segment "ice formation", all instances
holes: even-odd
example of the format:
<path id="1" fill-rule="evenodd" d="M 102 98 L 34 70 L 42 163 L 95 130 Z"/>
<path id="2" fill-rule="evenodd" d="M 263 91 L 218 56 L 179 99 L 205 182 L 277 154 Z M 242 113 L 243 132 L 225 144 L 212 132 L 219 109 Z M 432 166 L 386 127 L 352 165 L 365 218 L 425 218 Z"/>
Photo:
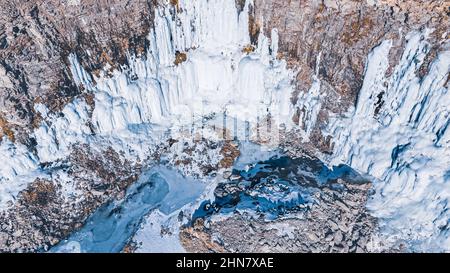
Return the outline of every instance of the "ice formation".
<path id="1" fill-rule="evenodd" d="M 426 40 L 429 30 L 411 33 L 407 37 L 407 43 L 402 58 L 390 77 L 384 76 L 389 64 L 388 56 L 391 46 L 391 41 L 384 41 L 371 52 L 368 59 L 364 81 L 356 107 L 349 112 L 346 118 L 336 118 L 331 124 L 328 131 L 335 144 L 334 154 L 330 159 L 331 164 L 344 163 L 364 173 L 370 174 L 379 180 L 375 184 L 375 194 L 368 205 L 374 215 L 381 219 L 382 240 L 387 244 L 395 242 L 399 239 L 407 241 L 416 250 L 450 250 L 450 240 L 448 232 L 450 191 L 449 186 L 450 150 L 449 111 L 450 93 L 445 85 L 450 68 L 450 50 L 441 52 L 431 66 L 428 75 L 421 79 L 415 74 L 430 49 Z M 379 93 L 383 101 L 380 111 L 376 111 Z"/>
<path id="2" fill-rule="evenodd" d="M 174 21 L 168 8 L 157 9 L 154 28 L 149 35 L 150 47 L 144 59 L 130 57 L 130 68 L 123 72 L 115 71 L 112 77 L 103 77 L 94 79 L 97 84 L 93 86 L 91 79 L 77 61 L 76 56 L 72 56 L 72 70 L 78 83 L 94 92 L 96 105 L 93 115 L 93 122 L 99 132 L 106 133 L 119 129 L 124 129 L 130 124 L 148 123 L 186 125 L 210 114 L 224 114 L 245 121 L 256 122 L 258 117 L 263 117 L 270 113 L 278 122 L 288 124 L 292 108 L 288 100 L 292 91 L 291 81 L 293 73 L 286 68 L 285 62 L 276 59 L 277 36 L 274 30 L 271 41 L 263 35 L 259 36 L 258 45 L 253 53 L 248 54 L 242 50 L 251 44 L 248 28 L 248 1 L 244 10 L 238 14 L 233 1 L 184 1 L 179 3 L 179 8 L 184 12 L 177 13 Z M 176 53 L 188 55 L 185 62 L 175 64 Z"/>
<path id="3" fill-rule="evenodd" d="M 90 118 L 90 109 L 83 98 L 79 98 L 65 106 L 60 114 L 51 114 L 43 104 L 35 104 L 35 111 L 44 118 L 32 135 L 36 140 L 37 157 L 19 144 L 13 144 L 6 140 L 1 142 L 2 155 L 9 159 L 0 169 L 1 208 L 7 208 L 7 201 L 12 201 L 33 179 L 19 179 L 25 175 L 44 176 L 38 163 L 49 163 L 65 159 L 70 154 L 72 145 L 82 143 L 98 143 L 95 145 L 109 145 L 133 161 L 145 158 L 152 142 L 168 127 L 187 126 L 196 123 L 209 114 L 225 115 L 242 122 L 256 123 L 258 119 L 270 114 L 276 123 L 290 125 L 291 107 L 289 101 L 293 88 L 291 83 L 294 73 L 288 70 L 284 61 L 276 59 L 277 41 L 277 31 L 272 30 L 272 40 L 261 34 L 253 52 L 244 52 L 244 48 L 251 46 L 250 36 L 248 30 L 249 0 L 242 12 L 238 12 L 233 1 L 185 1 L 178 3 L 183 12 L 177 13 L 175 19 L 167 6 L 156 9 L 155 26 L 149 33 L 150 47 L 144 57 L 129 56 L 129 67 L 122 67 L 121 71 L 115 69 L 111 75 L 106 75 L 106 67 L 100 77 L 91 76 L 79 63 L 76 55 L 70 55 L 71 69 L 76 84 L 95 95 L 95 107 Z M 187 54 L 187 61 L 175 65 L 176 55 L 179 51 Z M 87 124 L 92 121 L 92 128 Z"/>
<path id="4" fill-rule="evenodd" d="M 2 156 L 4 161 L 0 165 L 0 210 L 7 208 L 14 200 L 17 195 L 21 190 L 25 189 L 30 180 L 32 180 L 36 174 L 32 172 L 38 167 L 38 160 L 33 154 L 28 151 L 26 146 L 14 144 L 5 137 L 0 144 L 0 153 Z"/>

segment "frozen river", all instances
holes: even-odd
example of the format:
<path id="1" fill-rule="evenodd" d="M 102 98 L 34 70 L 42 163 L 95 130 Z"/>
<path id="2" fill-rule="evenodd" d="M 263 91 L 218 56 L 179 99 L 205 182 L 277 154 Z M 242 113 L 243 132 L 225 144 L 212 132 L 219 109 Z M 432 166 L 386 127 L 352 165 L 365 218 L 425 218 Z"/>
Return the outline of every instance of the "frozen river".
<path id="1" fill-rule="evenodd" d="M 150 169 L 142 174 L 137 182 L 129 188 L 124 199 L 106 204 L 97 210 L 87 221 L 84 227 L 70 236 L 70 237 L 51 249 L 50 252 L 120 252 L 137 230 L 144 216 L 155 210 L 159 210 L 160 213 L 168 215 L 179 209 L 185 205 L 196 200 L 204 190 L 205 185 L 201 182 L 194 179 L 184 177 L 176 171 L 162 166 L 158 166 Z"/>

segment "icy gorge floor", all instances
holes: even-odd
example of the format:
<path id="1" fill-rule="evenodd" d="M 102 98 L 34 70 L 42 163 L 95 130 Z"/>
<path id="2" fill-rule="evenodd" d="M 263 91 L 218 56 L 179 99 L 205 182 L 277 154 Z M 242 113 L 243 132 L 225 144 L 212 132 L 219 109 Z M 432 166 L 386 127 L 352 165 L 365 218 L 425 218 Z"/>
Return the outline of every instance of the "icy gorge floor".
<path id="1" fill-rule="evenodd" d="M 165 1 L 152 8 L 152 23 L 145 38 L 146 49 L 138 53 L 127 50 L 124 63 L 118 66 L 104 55 L 105 65 L 95 71 L 85 65 L 85 57 L 95 54 L 87 49 L 83 56 L 75 50 L 67 54 L 67 70 L 79 94 L 56 111 L 42 100 L 35 99 L 31 111 L 37 116 L 26 143 L 13 139 L 1 111 L 0 174 L 0 251 L 9 252 L 270 252 L 411 252 L 450 251 L 449 205 L 450 197 L 450 96 L 449 89 L 450 53 L 447 31 L 436 39 L 433 27 L 411 29 L 405 34 L 399 29 L 400 46 L 395 36 L 387 36 L 374 45 L 366 55 L 361 83 L 353 102 L 332 88 L 323 67 L 330 58 L 322 48 L 308 64 L 309 68 L 297 66 L 281 48 L 285 35 L 277 28 L 264 23 L 265 17 L 257 14 L 258 0 Z M 312 70 L 308 90 L 299 89 L 299 77 L 306 69 Z M 0 87 L 13 86 L 8 73 L 0 70 Z M 334 2 L 342 4 L 339 8 L 345 10 L 346 1 L 326 1 L 329 9 L 334 9 Z M 341 105 L 350 105 L 338 111 L 330 110 Z M 437 39 L 442 46 L 434 46 Z"/>

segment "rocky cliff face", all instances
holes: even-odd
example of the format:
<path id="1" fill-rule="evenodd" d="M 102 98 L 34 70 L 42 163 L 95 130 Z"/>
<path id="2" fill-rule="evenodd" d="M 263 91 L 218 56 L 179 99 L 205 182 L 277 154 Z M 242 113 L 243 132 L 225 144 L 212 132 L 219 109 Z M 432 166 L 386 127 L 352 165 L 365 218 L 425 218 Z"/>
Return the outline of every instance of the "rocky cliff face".
<path id="1" fill-rule="evenodd" d="M 295 228 L 284 234 L 282 245 L 300 251 L 346 251 L 449 250 L 447 205 L 450 195 L 445 183 L 449 181 L 450 145 L 448 94 L 449 64 L 449 2 L 442 0 L 425 1 L 381 0 L 308 0 L 304 1 L 250 0 L 170 1 L 162 0 L 106 1 L 73 0 L 63 1 L 1 1 L 0 32 L 0 152 L 6 163 L 0 166 L 0 249 L 4 251 L 27 251 L 46 250 L 82 227 L 87 217 L 103 204 L 124 198 L 127 188 L 136 182 L 142 171 L 156 164 L 164 164 L 203 181 L 209 190 L 222 187 L 216 176 L 229 182 L 238 179 L 231 174 L 236 159 L 248 156 L 247 142 L 251 141 L 294 158 L 319 158 L 329 166 L 345 164 L 369 176 L 362 185 L 354 185 L 348 177 L 336 176 L 325 185 L 320 184 L 322 172 L 312 172 L 314 183 L 291 181 L 299 191 L 317 191 L 316 204 L 302 210 L 300 205 L 288 208 L 292 220 L 275 217 L 269 225 L 238 206 L 229 221 L 221 221 L 223 215 L 203 217 L 201 221 L 192 221 L 193 207 L 185 208 L 178 224 L 170 214 L 162 226 L 170 224 L 173 232 L 179 232 L 183 247 L 190 251 L 283 251 L 275 237 L 285 226 L 301 226 L 316 231 L 308 235 Z M 246 225 L 262 226 L 254 241 L 232 242 L 233 234 L 246 229 Z M 128 242 L 128 247 L 147 244 L 140 239 L 148 228 L 144 222 L 141 229 Z M 260 191 L 239 186 L 239 195 L 259 196 Z M 206 190 L 200 201 L 219 197 Z M 366 180 L 373 180 L 373 195 L 368 199 L 370 187 Z M 337 224 L 326 219 L 338 217 Z M 297 177 L 304 177 L 305 173 L 292 173 Z M 156 221 L 151 214 L 146 221 Z"/>

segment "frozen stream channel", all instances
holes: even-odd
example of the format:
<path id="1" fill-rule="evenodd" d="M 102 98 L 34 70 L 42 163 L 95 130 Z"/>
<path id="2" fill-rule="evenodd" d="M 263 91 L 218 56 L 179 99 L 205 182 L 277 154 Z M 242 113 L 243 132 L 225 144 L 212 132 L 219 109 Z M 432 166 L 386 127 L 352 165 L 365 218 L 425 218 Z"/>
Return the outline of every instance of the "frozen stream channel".
<path id="1" fill-rule="evenodd" d="M 83 227 L 58 245 L 52 248 L 49 252 L 120 252 L 132 240 L 136 252 L 184 252 L 178 236 L 180 227 L 184 224 L 189 224 L 193 219 L 204 218 L 211 220 L 216 216 L 220 219 L 236 212 L 246 212 L 257 217 L 263 216 L 269 223 L 292 212 L 306 209 L 315 202 L 314 194 L 321 191 L 321 187 L 339 178 L 352 183 L 364 182 L 371 179 L 362 176 L 346 165 L 337 166 L 330 169 L 319 160 L 305 157 L 294 159 L 288 157 L 277 151 L 265 151 L 259 146 L 244 141 L 240 147 L 242 153 L 234 165 L 231 178 L 226 179 L 221 175 L 209 178 L 208 183 L 197 180 L 191 177 L 185 177 L 175 170 L 162 166 L 155 166 L 143 172 L 137 182 L 131 186 L 122 200 L 111 202 L 101 207 L 88 219 Z"/>
<path id="2" fill-rule="evenodd" d="M 84 227 L 59 244 L 52 248 L 49 252 L 120 252 L 138 228 L 144 216 L 157 209 L 162 214 L 169 215 L 189 203 L 193 202 L 201 195 L 205 188 L 205 184 L 192 178 L 184 177 L 176 171 L 162 166 L 158 166 L 150 169 L 142 174 L 137 182 L 129 188 L 124 199 L 119 201 L 112 202 L 103 206 L 94 213 L 87 221 Z"/>

